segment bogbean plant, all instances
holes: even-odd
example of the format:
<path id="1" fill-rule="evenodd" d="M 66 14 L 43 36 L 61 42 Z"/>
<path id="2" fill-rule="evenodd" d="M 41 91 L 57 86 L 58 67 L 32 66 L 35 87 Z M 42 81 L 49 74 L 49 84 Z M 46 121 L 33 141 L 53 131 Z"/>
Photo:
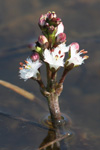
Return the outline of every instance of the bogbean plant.
<path id="1" fill-rule="evenodd" d="M 82 54 L 86 54 L 88 52 L 83 49 L 79 51 L 79 44 L 76 42 L 71 43 L 70 45 L 66 46 L 66 35 L 64 32 L 64 27 L 63 23 L 61 19 L 57 17 L 56 13 L 54 11 L 50 11 L 45 14 L 43 14 L 40 16 L 38 24 L 42 32 L 42 33 L 38 38 L 38 40 L 34 43 L 30 44 L 29 47 L 32 51 L 32 54 L 26 59 L 24 65 L 21 61 L 19 71 L 20 78 L 25 80 L 31 79 L 35 80 L 39 84 L 41 93 L 47 98 L 49 108 L 51 117 L 51 119 L 53 126 L 56 126 L 56 124 L 61 122 L 61 114 L 59 104 L 59 97 L 63 89 L 63 83 L 68 72 L 77 66 L 81 65 L 88 56 L 86 55 L 82 56 Z M 42 65 L 46 65 L 47 79 L 47 83 L 46 85 L 44 84 L 42 79 L 42 75 L 40 71 Z M 57 76 L 58 70 L 63 66 L 63 70 L 62 75 L 59 80 L 58 82 L 57 80 Z M 65 61 L 65 54 L 67 55 L 67 59 Z"/>

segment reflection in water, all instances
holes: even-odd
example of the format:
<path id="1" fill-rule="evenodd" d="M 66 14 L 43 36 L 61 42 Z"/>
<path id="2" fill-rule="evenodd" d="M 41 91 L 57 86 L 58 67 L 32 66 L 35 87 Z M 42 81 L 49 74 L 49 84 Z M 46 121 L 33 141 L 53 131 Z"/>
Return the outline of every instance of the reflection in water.
<path id="1" fill-rule="evenodd" d="M 49 124 L 48 122 L 49 128 L 48 133 L 46 137 L 44 139 L 40 146 L 39 150 L 45 149 L 48 150 L 62 150 L 66 149 L 67 150 L 68 146 L 68 142 L 70 138 L 71 139 L 73 137 L 73 133 L 70 131 L 69 130 L 70 125 L 69 120 L 70 122 L 69 118 L 67 121 L 63 118 L 62 123 L 58 124 L 59 125 L 55 127 L 57 128 L 53 128 L 51 125 L 50 119 L 49 121 L 48 119 Z M 48 117 L 49 119 L 49 116 Z"/>
<path id="2" fill-rule="evenodd" d="M 59 126 L 56 128 L 55 129 L 50 127 L 49 130 L 48 129 L 48 128 L 41 124 L 34 122 L 30 120 L 28 120 L 22 117 L 18 117 L 11 114 L 6 113 L 2 112 L 0 112 L 0 118 L 4 118 L 2 119 L 6 121 L 8 120 L 8 122 L 6 122 L 7 126 L 11 130 L 9 130 L 11 135 L 10 136 L 12 135 L 12 127 L 14 127 L 16 128 L 15 130 L 19 137 L 20 137 L 21 132 L 18 130 L 17 132 L 17 128 L 19 128 L 21 127 L 19 123 L 17 122 L 24 123 L 24 127 L 30 125 L 36 128 L 39 128 L 45 130 L 43 131 L 47 130 L 49 131 L 48 132 L 46 137 L 44 138 L 42 143 L 40 144 L 40 148 L 37 150 L 43 150 L 41 149 L 50 150 L 67 150 L 68 146 L 68 142 L 73 136 L 72 132 L 69 131 L 68 127 L 65 123 L 61 126 Z M 34 150 L 34 149 L 33 145 L 31 148 L 30 146 L 30 150 Z M 13 144 L 12 142 L 12 146 L 15 146 L 14 142 Z M 29 143 L 24 143 L 24 145 L 26 145 Z M 2 127 L 2 123 L 1 121 L 1 125 Z M 5 127 L 5 124 L 3 121 L 4 125 Z M 23 124 L 22 127 L 23 129 Z M 14 126 L 13 125 L 14 123 Z M 34 137 L 34 134 L 33 135 Z M 6 138 L 5 139 L 6 141 Z M 20 142 L 20 139 L 19 140 Z"/>
<path id="3" fill-rule="evenodd" d="M 48 134 L 47 135 L 43 141 L 40 146 L 40 150 L 42 150 L 44 148 L 47 150 L 62 150 L 62 145 L 64 149 L 64 146 L 67 150 L 67 142 L 65 145 L 64 141 L 62 142 L 60 142 L 62 135 L 61 137 L 60 130 L 59 129 L 55 129 L 55 131 L 48 130 Z M 67 136 L 70 134 L 66 133 L 66 137 Z"/>
<path id="4" fill-rule="evenodd" d="M 0 150 L 2 149 L 11 150 L 78 150 L 76 149 L 83 150 L 95 150 L 93 149 L 99 150 L 100 136 L 97 136 L 87 130 L 85 131 L 82 130 L 84 129 L 80 129 L 77 127 L 70 126 L 72 127 L 70 127 L 65 125 L 61 127 L 59 125 L 59 127 L 55 129 L 49 128 L 49 130 L 38 123 L 36 123 L 30 120 L 28 120 L 22 117 L 18 117 L 11 115 L 7 114 L 9 113 L 0 112 L 0 133 L 2 137 L 1 139 L 0 137 Z M 46 137 L 43 139 L 43 133 L 47 133 Z M 39 141 L 42 137 L 43 141 L 40 143 Z M 93 142 L 95 142 L 95 144 L 93 147 Z M 43 132 L 41 136 L 41 131 L 43 131 Z M 47 132 L 44 131 L 49 131 Z M 72 133 L 74 132 L 75 134 Z M 37 147 L 39 146 L 40 148 Z M 71 128 L 71 132 L 70 130 Z"/>

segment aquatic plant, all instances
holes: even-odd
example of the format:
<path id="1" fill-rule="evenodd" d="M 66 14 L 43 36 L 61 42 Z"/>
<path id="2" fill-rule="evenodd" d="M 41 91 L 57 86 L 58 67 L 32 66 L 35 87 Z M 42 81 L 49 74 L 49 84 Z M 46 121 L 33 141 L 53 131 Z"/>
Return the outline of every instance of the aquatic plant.
<path id="1" fill-rule="evenodd" d="M 31 43 L 28 47 L 32 50 L 32 54 L 26 59 L 24 65 L 21 61 L 20 63 L 19 74 L 21 79 L 28 80 L 26 79 L 31 79 L 35 80 L 39 84 L 41 93 L 47 98 L 49 108 L 51 117 L 52 124 L 54 127 L 61 123 L 62 118 L 60 109 L 59 104 L 59 97 L 63 89 L 63 84 L 67 73 L 77 66 L 81 65 L 88 56 L 86 55 L 82 56 L 82 54 L 86 54 L 88 52 L 84 50 L 85 49 L 79 51 L 79 44 L 76 42 L 71 43 L 70 45 L 66 46 L 66 35 L 64 32 L 64 27 L 63 23 L 61 19 L 57 17 L 56 13 L 54 11 L 50 12 L 50 11 L 45 14 L 43 14 L 40 16 L 38 24 L 43 34 L 39 36 L 37 41 L 35 43 Z M 46 66 L 47 77 L 47 81 L 46 85 L 43 83 L 42 76 L 40 69 L 43 64 Z M 58 82 L 57 80 L 57 76 L 58 70 L 62 67 L 64 68 L 62 74 Z M 67 59 L 65 61 L 65 55 L 67 55 Z"/>

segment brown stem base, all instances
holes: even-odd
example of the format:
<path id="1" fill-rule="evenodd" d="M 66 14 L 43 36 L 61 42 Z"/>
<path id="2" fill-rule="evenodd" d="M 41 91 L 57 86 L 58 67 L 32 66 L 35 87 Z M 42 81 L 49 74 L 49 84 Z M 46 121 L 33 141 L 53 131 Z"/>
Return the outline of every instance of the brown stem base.
<path id="1" fill-rule="evenodd" d="M 61 118 L 61 114 L 59 105 L 58 96 L 57 94 L 53 93 L 52 92 L 48 98 L 48 101 L 49 109 L 51 116 L 51 120 L 54 127 L 55 127 L 59 124 L 60 124 L 62 119 Z"/>
<path id="2" fill-rule="evenodd" d="M 72 125 L 72 121 L 70 117 L 69 116 L 65 114 L 61 114 L 61 118 L 60 122 L 55 122 L 55 126 L 52 122 L 51 116 L 52 115 L 48 114 L 46 115 L 41 119 L 41 123 L 49 129 L 59 128 L 60 127 L 61 128 L 66 127 L 67 129 Z"/>

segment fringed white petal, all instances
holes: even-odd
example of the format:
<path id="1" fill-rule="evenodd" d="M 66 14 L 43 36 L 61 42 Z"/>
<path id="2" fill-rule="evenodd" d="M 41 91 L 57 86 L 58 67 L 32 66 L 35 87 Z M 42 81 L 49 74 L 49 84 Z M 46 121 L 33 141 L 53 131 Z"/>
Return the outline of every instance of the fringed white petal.
<path id="1" fill-rule="evenodd" d="M 40 60 L 38 60 L 34 62 L 29 58 L 26 59 L 27 63 L 28 64 L 23 64 L 22 68 L 23 69 L 19 70 L 19 74 L 20 78 L 25 80 L 25 81 L 30 78 L 32 77 L 37 78 L 37 73 L 39 73 L 38 70 L 42 64 L 38 61 Z"/>

